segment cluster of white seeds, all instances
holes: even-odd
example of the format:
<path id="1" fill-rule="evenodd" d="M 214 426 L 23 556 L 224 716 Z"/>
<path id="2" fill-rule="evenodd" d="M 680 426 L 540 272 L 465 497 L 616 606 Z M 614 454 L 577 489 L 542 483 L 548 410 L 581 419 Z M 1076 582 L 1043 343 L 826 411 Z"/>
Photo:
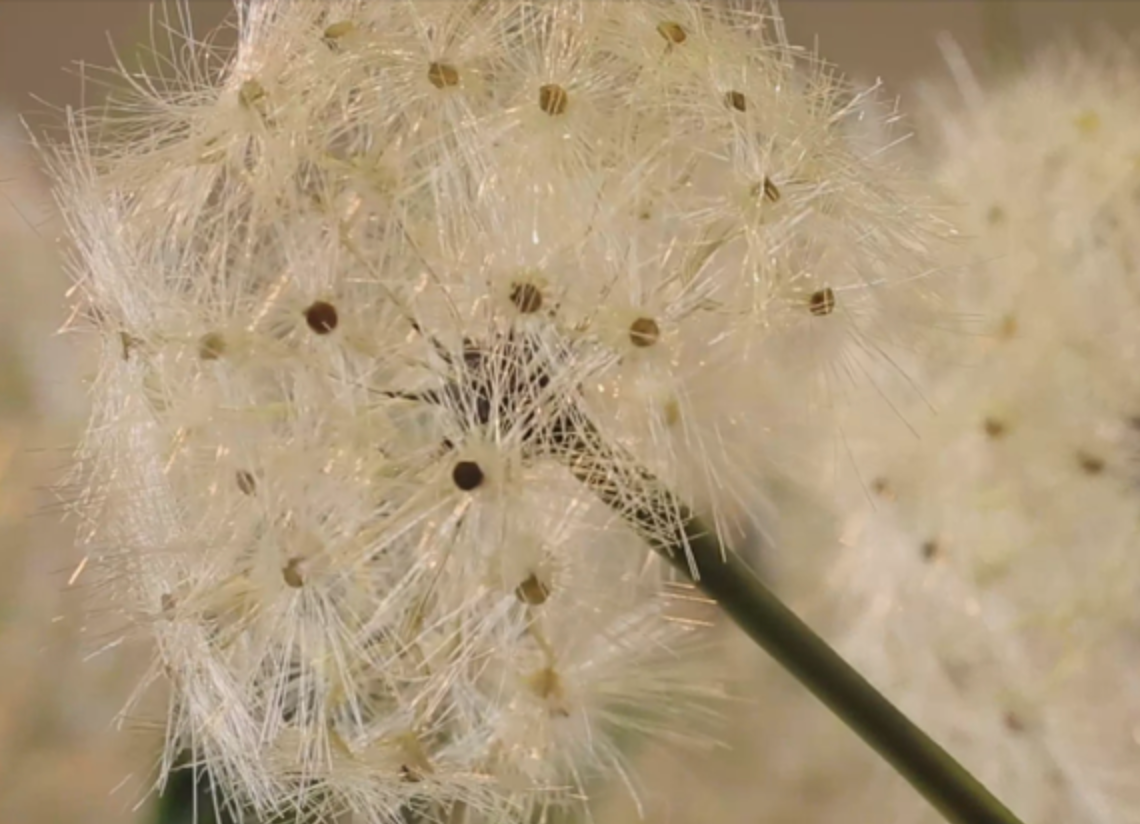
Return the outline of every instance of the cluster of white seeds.
<path id="1" fill-rule="evenodd" d="M 262 813 L 302 808 L 392 822 L 402 815 L 515 817 L 581 798 L 592 775 L 626 779 L 618 731 L 678 736 L 707 730 L 718 678 L 695 658 L 703 617 L 692 590 L 670 582 L 648 544 L 678 534 L 682 499 L 698 507 L 728 545 L 749 535 L 769 471 L 808 477 L 838 450 L 835 417 L 847 394 L 904 382 L 896 365 L 938 308 L 925 281 L 939 227 L 854 122 L 874 110 L 785 42 L 776 17 L 707 1 L 253 1 L 239 5 L 238 46 L 221 60 L 207 45 L 186 41 L 168 78 L 130 77 L 135 94 L 111 113 L 74 117 L 71 147 L 55 156 L 60 199 L 77 246 L 79 318 L 103 340 L 93 418 L 80 455 L 90 561 L 84 573 L 157 645 L 153 678 L 170 682 L 167 766 L 187 747 L 232 797 Z"/>
<path id="2" fill-rule="evenodd" d="M 958 100 L 934 97 L 929 116 L 933 169 L 960 211 L 976 262 L 975 271 L 957 280 L 956 309 L 987 324 L 975 347 L 961 344 L 958 368 L 923 382 L 939 414 L 913 447 L 868 468 L 876 512 L 853 517 L 828 596 L 848 603 L 844 645 L 854 660 L 1028 822 L 1140 822 L 1140 694 L 1136 690 L 1137 600 L 1140 590 L 1140 465 L 1140 275 L 1140 134 L 1134 113 L 1140 108 L 1140 70 L 1123 49 L 1114 46 L 1098 56 L 1061 50 L 1043 54 L 1025 71 L 984 89 L 957 59 Z"/>

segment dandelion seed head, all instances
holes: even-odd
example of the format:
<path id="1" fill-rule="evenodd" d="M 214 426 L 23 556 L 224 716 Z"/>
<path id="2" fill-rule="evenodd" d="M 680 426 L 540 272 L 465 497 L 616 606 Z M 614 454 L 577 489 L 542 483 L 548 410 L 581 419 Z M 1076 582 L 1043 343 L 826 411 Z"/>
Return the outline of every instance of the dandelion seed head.
<path id="1" fill-rule="evenodd" d="M 157 646 L 153 679 L 170 681 L 167 766 L 187 747 L 231 796 L 264 816 L 294 805 L 390 823 L 406 807 L 500 819 L 581 803 L 594 776 L 625 777 L 624 733 L 706 742 L 719 688 L 702 663 L 708 632 L 668 595 L 669 574 L 646 542 L 677 533 L 681 518 L 647 474 L 701 508 L 727 544 L 745 535 L 774 468 L 808 480 L 834 448 L 836 401 L 858 388 L 882 397 L 936 303 L 927 282 L 942 229 L 896 169 L 853 139 L 847 121 L 865 114 L 837 79 L 783 41 L 772 13 L 703 2 L 253 2 L 237 7 L 238 47 L 222 60 L 192 39 L 161 83 L 132 76 L 132 93 L 107 114 L 75 114 L 71 146 L 53 157 L 60 195 L 75 241 L 75 275 L 104 349 L 79 470 L 89 490 L 80 507 L 98 553 L 101 585 Z"/>

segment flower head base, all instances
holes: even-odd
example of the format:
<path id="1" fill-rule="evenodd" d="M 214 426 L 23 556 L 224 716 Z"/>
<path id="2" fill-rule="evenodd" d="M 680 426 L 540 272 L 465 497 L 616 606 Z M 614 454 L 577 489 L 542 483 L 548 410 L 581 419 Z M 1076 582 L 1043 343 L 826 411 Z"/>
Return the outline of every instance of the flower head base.
<path id="1" fill-rule="evenodd" d="M 888 349 L 927 308 L 928 244 L 936 228 L 893 184 L 889 168 L 860 152 L 844 122 L 862 109 L 769 31 L 770 17 L 702 2 L 262 2 L 241 5 L 240 45 L 223 70 L 207 79 L 188 65 L 169 95 L 143 87 L 104 146 L 86 121 L 57 163 L 62 202 L 78 242 L 80 283 L 105 346 L 95 416 L 83 452 L 96 567 L 113 596 L 158 642 L 158 673 L 171 680 L 170 754 L 190 745 L 224 785 L 260 812 L 312 805 L 392 821 L 405 809 L 519 814 L 581 797 L 589 774 L 625 775 L 613 728 L 678 734 L 678 720 L 706 721 L 714 689 L 693 653 L 699 625 L 646 547 L 688 517 L 654 479 L 712 512 L 711 522 L 730 540 L 763 490 L 761 458 L 813 453 L 820 440 L 780 426 L 835 400 L 833 376 L 863 371 L 876 383 L 890 373 Z"/>

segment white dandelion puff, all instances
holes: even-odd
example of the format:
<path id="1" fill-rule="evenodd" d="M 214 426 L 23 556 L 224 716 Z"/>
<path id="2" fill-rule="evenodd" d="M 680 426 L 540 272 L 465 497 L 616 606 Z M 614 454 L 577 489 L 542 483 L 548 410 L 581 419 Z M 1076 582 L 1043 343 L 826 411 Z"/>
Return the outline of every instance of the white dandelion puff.
<path id="1" fill-rule="evenodd" d="M 222 65 L 191 39 L 171 78 L 133 78 L 133 96 L 106 115 L 74 114 L 71 146 L 54 153 L 59 199 L 72 229 L 82 313 L 103 342 L 93 417 L 79 457 L 95 579 L 157 648 L 153 677 L 171 683 L 165 767 L 187 748 L 234 800 L 259 812 L 351 810 L 367 821 L 396 821 L 407 808 L 426 814 L 520 815 L 582 800 L 594 775 L 636 784 L 625 768 L 625 732 L 709 741 L 717 687 L 699 658 L 704 623 L 648 548 L 677 548 L 697 504 L 725 544 L 741 541 L 753 523 L 772 466 L 812 483 L 844 395 L 893 383 L 934 298 L 926 282 L 943 229 L 890 164 L 854 140 L 847 123 L 869 111 L 828 74 L 786 43 L 770 15 L 700 2 L 260 2 L 238 5 L 238 47 Z"/>
<path id="2" fill-rule="evenodd" d="M 1135 61 L 1119 43 L 1093 54 L 1061 49 L 1041 53 L 1024 69 L 986 87 L 972 80 L 959 56 L 952 54 L 962 99 L 942 88 L 931 98 L 926 117 L 932 172 L 954 202 L 980 266 L 946 294 L 958 310 L 987 324 L 976 345 L 959 347 L 964 367 L 927 376 L 923 385 L 940 412 L 911 447 L 883 453 L 869 469 L 879 476 L 876 512 L 850 516 L 848 548 L 835 560 L 829 594 L 846 604 L 842 647 L 972 769 L 1032 821 L 1122 822 L 1139 820 L 1136 678 L 1129 662 L 1135 624 L 1136 542 L 1140 500 L 1136 494 L 1137 314 L 1137 127 L 1126 113 L 1140 103 L 1140 76 Z"/>

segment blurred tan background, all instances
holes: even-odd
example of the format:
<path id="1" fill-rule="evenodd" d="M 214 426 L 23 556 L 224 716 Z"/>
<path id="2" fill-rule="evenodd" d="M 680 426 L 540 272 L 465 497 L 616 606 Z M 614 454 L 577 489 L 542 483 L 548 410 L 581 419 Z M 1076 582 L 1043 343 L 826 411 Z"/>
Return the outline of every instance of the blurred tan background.
<path id="1" fill-rule="evenodd" d="M 969 56 L 982 61 L 993 38 L 1007 39 L 1012 31 L 1028 46 L 1062 37 L 1086 38 L 1100 27 L 1124 33 L 1140 29 L 1140 3 L 1127 0 L 785 0 L 781 5 L 792 41 L 805 45 L 817 43 L 823 56 L 864 81 L 882 77 L 893 91 L 904 92 L 912 80 L 941 69 L 941 57 L 935 40 L 941 31 L 953 35 Z M 78 103 L 80 83 L 65 68 L 83 62 L 106 66 L 111 60 L 110 40 L 129 52 L 128 45 L 146 36 L 151 5 L 143 0 L 3 0 L 0 4 L 0 108 L 41 108 L 29 98 L 32 94 L 55 104 Z M 228 0 L 190 0 L 189 7 L 202 33 L 219 20 L 231 6 Z"/>

